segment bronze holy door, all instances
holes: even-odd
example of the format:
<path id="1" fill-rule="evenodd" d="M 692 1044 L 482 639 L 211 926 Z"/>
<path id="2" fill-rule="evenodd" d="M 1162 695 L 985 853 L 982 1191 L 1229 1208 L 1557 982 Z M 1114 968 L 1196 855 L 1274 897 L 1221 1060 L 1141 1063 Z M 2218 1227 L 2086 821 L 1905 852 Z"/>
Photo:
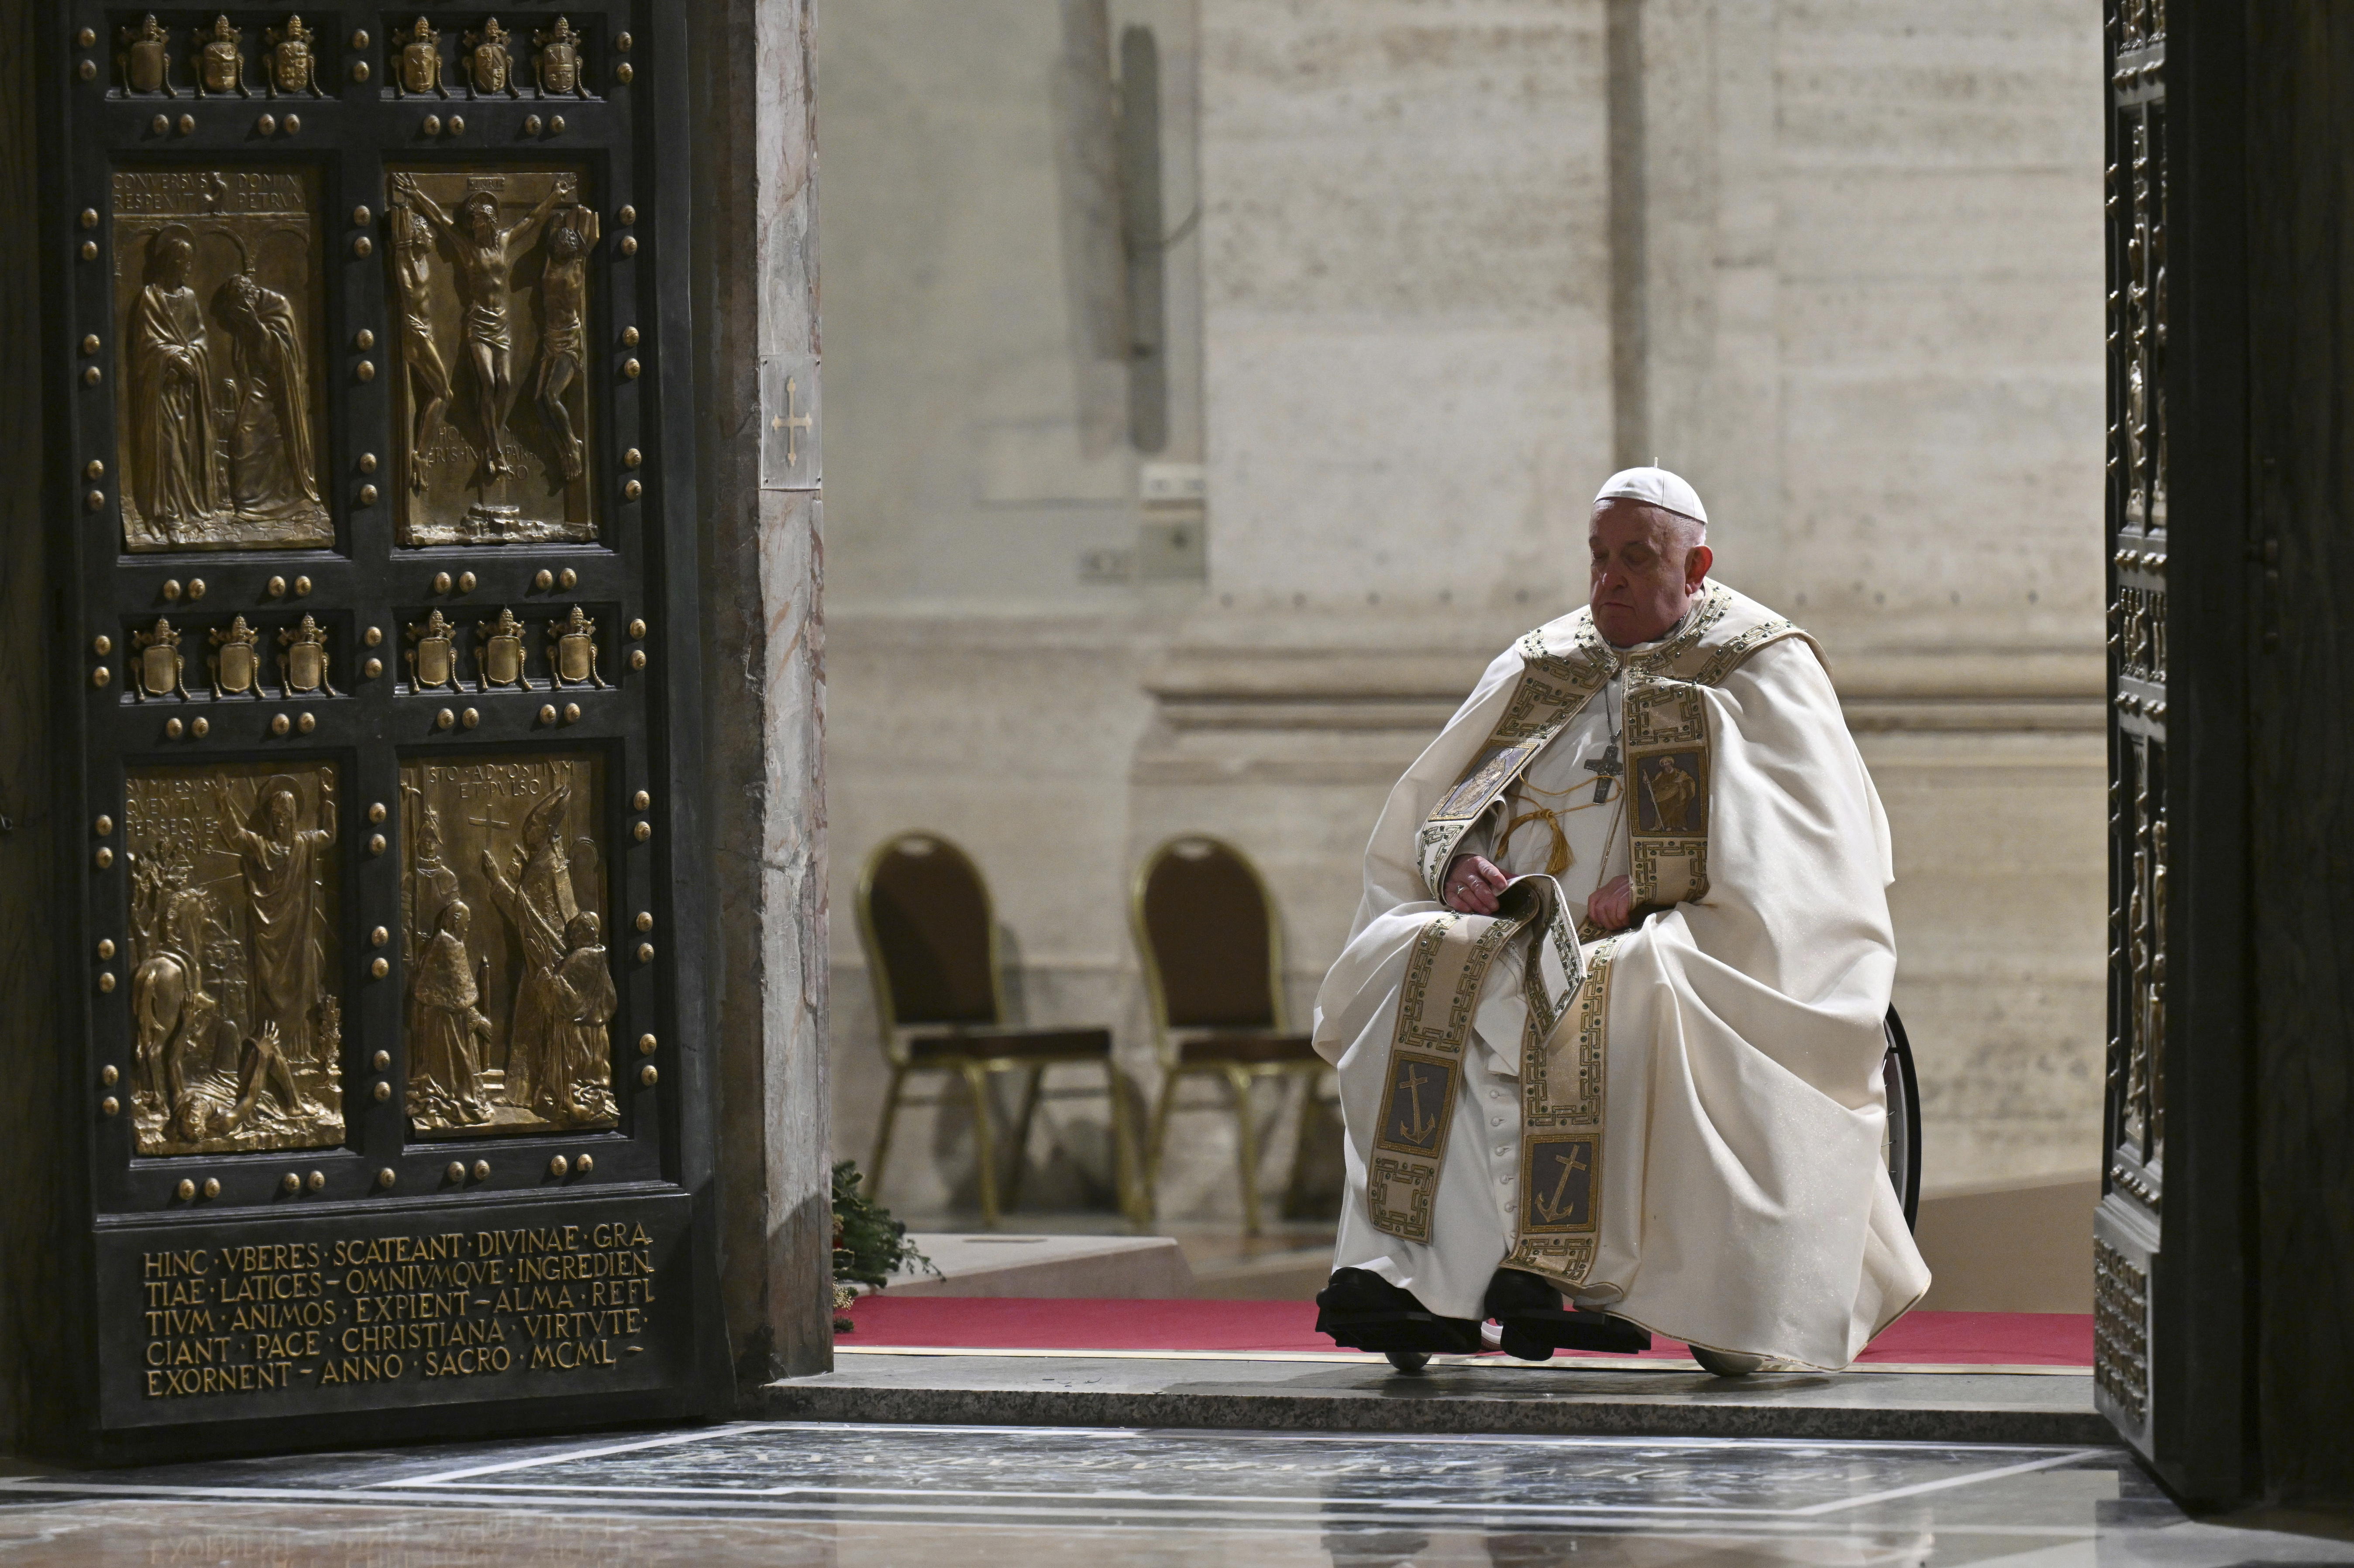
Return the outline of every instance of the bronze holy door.
<path id="1" fill-rule="evenodd" d="M 2094 1213 L 2095 1406 L 2173 1489 L 2200 1499 L 2241 1496 L 2245 1467 L 2246 1367 L 2236 1294 L 2244 1255 L 2237 1209 L 2244 1189 L 2241 1008 L 2244 777 L 2239 583 L 2245 569 L 2237 185 L 2240 47 L 2231 7 L 2163 0 L 2111 0 L 2107 16 L 2107 542 L 2110 779 L 2109 1020 L 2100 1205 Z"/>
<path id="2" fill-rule="evenodd" d="M 2149 1286 L 2158 1252 L 2168 1095 L 2164 1047 L 2169 957 L 2166 934 L 2171 894 L 2168 760 L 2168 539 L 2173 514 L 2166 376 L 2169 301 L 2167 24 L 2160 0 L 2116 0 L 2109 15 L 2108 165 L 2108 640 L 2111 658 L 2109 1021 L 2103 1197 L 2094 1238 L 2096 1403 L 2145 1455 L 2151 1450 Z"/>
<path id="3" fill-rule="evenodd" d="M 695 885 L 695 618 L 681 15 L 652 0 L 484 9 L 38 7 L 49 534 L 58 820 L 72 824 L 59 886 L 36 887 L 66 959 L 62 1146 L 86 1170 L 64 1361 L 82 1446 L 120 1453 L 312 1440 L 693 1414 L 723 1400 Z"/>
<path id="4" fill-rule="evenodd" d="M 2354 263 L 2354 14 L 2321 0 L 2111 0 L 2107 9 L 2108 502 L 2111 791 L 2110 1035 L 2102 1200 L 2095 1213 L 2096 1404 L 2172 1491 L 2204 1503 L 2354 1501 L 2354 1441 L 2342 1413 L 2354 1369 L 2343 1304 L 2354 1286 L 2354 791 L 2346 788 L 2354 662 L 2346 650 L 2344 593 L 2354 569 L 2347 497 L 2354 493 L 2354 326 L 2342 281 Z"/>

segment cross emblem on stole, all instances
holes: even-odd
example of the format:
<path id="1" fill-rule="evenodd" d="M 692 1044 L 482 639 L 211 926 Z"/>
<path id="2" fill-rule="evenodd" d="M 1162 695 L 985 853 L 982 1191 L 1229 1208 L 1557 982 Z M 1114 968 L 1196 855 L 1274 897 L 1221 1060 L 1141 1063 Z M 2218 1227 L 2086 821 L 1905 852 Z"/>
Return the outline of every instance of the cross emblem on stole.
<path id="1" fill-rule="evenodd" d="M 1624 767 L 1619 758 L 1617 740 L 1612 739 L 1606 746 L 1601 758 L 1585 760 L 1581 766 L 1596 775 L 1593 800 L 1596 804 L 1605 803 L 1608 799 L 1612 782 L 1623 774 Z"/>

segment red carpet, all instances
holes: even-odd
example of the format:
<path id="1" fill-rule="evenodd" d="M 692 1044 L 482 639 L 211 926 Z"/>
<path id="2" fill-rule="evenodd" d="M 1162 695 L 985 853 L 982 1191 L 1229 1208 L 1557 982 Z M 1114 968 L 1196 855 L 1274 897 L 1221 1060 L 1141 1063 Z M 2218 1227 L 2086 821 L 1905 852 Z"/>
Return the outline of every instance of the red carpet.
<path id="1" fill-rule="evenodd" d="M 1206 1299 L 1127 1300 L 895 1297 L 886 1293 L 863 1297 L 849 1314 L 855 1327 L 839 1341 L 847 1348 L 954 1348 L 1013 1350 L 1273 1352 L 1332 1351 L 1332 1341 L 1313 1330 L 1316 1309 L 1310 1302 Z M 1892 1326 L 1864 1353 L 1861 1361 L 1948 1365 L 2091 1366 L 2094 1343 L 2090 1314 L 1914 1312 Z M 1677 1341 L 1659 1339 L 1649 1355 L 1681 1358 L 1688 1351 Z"/>

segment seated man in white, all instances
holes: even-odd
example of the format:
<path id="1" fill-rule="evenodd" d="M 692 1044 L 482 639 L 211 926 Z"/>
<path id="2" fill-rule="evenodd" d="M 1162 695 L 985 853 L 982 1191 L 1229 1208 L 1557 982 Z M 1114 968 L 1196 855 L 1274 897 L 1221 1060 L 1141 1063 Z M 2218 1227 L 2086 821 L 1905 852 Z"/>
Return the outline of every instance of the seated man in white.
<path id="1" fill-rule="evenodd" d="M 1691 1343 L 1712 1371 L 1845 1366 L 1929 1285 L 1883 1165 L 1882 1026 L 1896 961 L 1884 890 L 1892 875 L 1887 822 L 1815 644 L 1802 630 L 1709 577 L 1705 511 L 1689 483 L 1656 467 L 1613 475 L 1594 504 L 1591 604 L 1528 634 L 1493 662 L 1459 711 L 1393 789 L 1367 849 L 1364 894 L 1351 938 L 1318 996 L 1314 1044 L 1339 1070 L 1349 1140 L 1344 1213 L 1319 1326 L 1338 1340 L 1416 1366 L 1426 1351 L 1479 1350 L 1480 1320 L 1498 1319 L 1508 1352 L 1539 1360 L 1561 1347 L 1639 1350 L 1652 1330 Z"/>

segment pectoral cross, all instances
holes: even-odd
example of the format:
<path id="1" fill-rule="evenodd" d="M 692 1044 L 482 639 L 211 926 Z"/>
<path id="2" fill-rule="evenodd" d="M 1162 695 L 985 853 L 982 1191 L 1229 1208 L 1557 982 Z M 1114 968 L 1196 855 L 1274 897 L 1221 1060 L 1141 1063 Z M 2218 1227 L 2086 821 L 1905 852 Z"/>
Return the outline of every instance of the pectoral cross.
<path id="1" fill-rule="evenodd" d="M 1585 768 L 1596 774 L 1593 800 L 1596 804 L 1607 802 L 1612 783 L 1623 774 L 1624 767 L 1619 758 L 1617 740 L 1614 738 L 1609 741 L 1601 758 L 1585 761 L 1582 765 Z"/>
<path id="2" fill-rule="evenodd" d="M 1564 1203 L 1569 1181 L 1573 1173 L 1589 1169 L 1584 1160 L 1583 1147 L 1573 1147 L 1567 1158 L 1560 1161 L 1560 1176 L 1550 1200 L 1539 1200 L 1537 1206 L 1540 1219 L 1546 1224 L 1557 1224 L 1564 1213 Z"/>
<path id="3" fill-rule="evenodd" d="M 785 430 L 787 442 L 786 460 L 787 467 L 798 467 L 800 461 L 797 442 L 800 434 L 812 429 L 813 417 L 806 413 L 797 416 L 793 414 L 794 399 L 797 394 L 797 379 L 789 376 L 785 385 L 785 413 L 772 418 L 772 429 Z"/>

